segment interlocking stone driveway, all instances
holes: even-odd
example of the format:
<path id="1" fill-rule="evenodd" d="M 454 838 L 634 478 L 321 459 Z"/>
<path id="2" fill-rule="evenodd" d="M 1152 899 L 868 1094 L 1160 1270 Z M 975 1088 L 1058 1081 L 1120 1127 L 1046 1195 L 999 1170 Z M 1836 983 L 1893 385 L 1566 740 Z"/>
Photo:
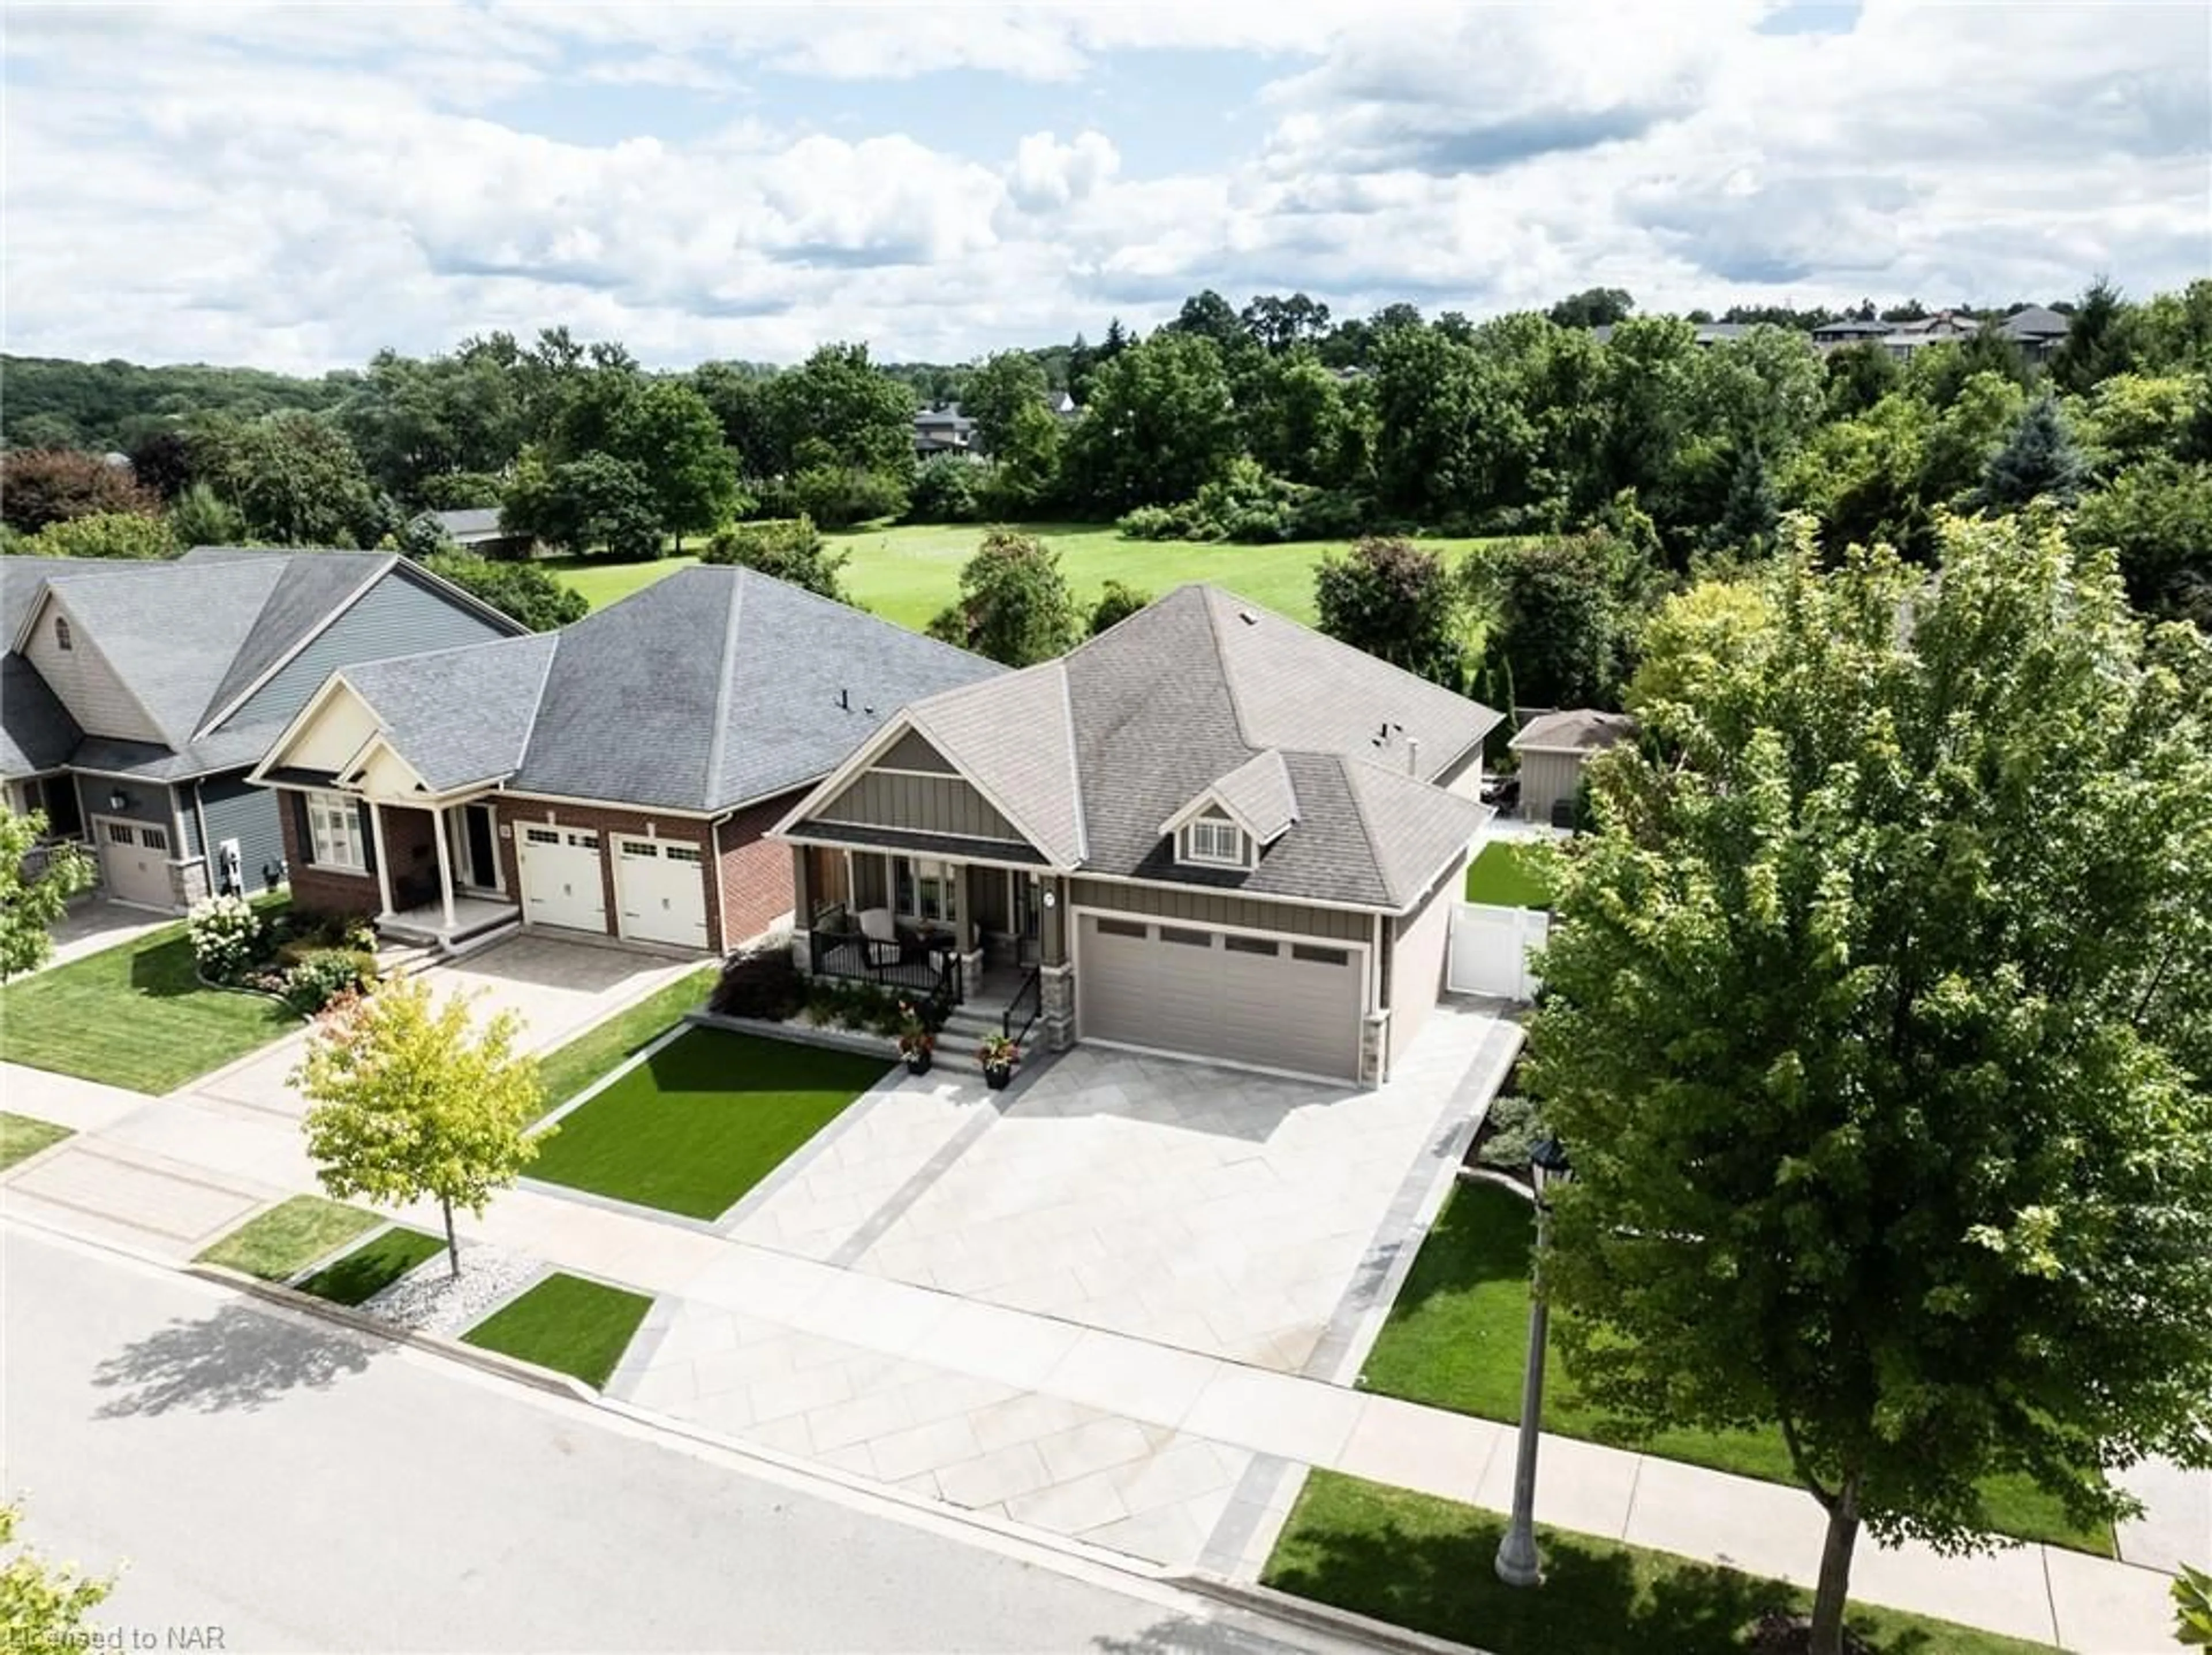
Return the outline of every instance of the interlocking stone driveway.
<path id="1" fill-rule="evenodd" d="M 1296 1488 L 1237 1384 L 1252 1367 L 1343 1382 L 1356 1367 L 1395 1279 L 1519 1039 L 1487 1005 L 1441 1007 L 1390 1086 L 1368 1092 L 1081 1047 L 1007 1098 L 947 1077 L 901 1078 L 871 1094 L 739 1210 L 726 1231 L 740 1246 L 656 1306 L 609 1387 L 611 1394 L 774 1451 L 1170 1565 L 1250 1573 L 1262 1557 Z"/>

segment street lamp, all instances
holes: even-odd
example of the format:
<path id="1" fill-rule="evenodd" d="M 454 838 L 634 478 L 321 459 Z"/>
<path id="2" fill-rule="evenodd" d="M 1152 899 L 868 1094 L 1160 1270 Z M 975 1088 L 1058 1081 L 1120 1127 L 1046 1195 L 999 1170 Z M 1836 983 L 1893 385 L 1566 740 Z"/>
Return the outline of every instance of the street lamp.
<path id="1" fill-rule="evenodd" d="M 1505 1536 L 1496 1556 L 1495 1571 L 1500 1580 L 1511 1586 L 1532 1586 L 1540 1584 L 1542 1577 L 1533 1531 L 1533 1511 L 1547 1335 L 1547 1293 L 1544 1264 L 1548 1249 L 1550 1208 L 1546 1193 L 1552 1183 L 1565 1184 L 1573 1176 L 1567 1153 L 1556 1138 L 1547 1136 L 1532 1149 L 1530 1171 L 1534 1190 L 1537 1226 L 1528 1335 L 1511 1512 Z"/>

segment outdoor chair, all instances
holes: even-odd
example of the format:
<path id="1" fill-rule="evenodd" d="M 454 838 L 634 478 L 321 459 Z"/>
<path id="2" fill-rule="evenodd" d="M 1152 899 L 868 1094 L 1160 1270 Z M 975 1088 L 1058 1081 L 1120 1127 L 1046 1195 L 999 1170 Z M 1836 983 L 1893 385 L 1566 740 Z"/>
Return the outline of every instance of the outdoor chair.
<path id="1" fill-rule="evenodd" d="M 899 964 L 904 954 L 893 914 L 886 908 L 872 908 L 859 911 L 858 918 L 869 963 L 872 967 Z"/>

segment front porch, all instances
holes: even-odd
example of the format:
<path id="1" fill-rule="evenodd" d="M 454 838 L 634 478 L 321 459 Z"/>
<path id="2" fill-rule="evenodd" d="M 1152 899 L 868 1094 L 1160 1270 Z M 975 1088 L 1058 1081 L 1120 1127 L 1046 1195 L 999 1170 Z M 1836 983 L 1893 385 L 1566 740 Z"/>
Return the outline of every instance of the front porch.
<path id="1" fill-rule="evenodd" d="M 442 900 L 428 901 L 399 911 L 376 915 L 374 922 L 380 935 L 398 942 L 450 951 L 520 920 L 520 904 L 495 897 L 456 895 L 449 910 Z"/>

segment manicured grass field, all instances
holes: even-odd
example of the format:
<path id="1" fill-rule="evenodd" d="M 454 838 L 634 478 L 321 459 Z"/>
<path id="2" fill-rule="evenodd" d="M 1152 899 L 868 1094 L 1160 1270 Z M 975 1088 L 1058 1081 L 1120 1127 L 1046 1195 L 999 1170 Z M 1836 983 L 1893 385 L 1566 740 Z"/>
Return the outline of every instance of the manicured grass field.
<path id="1" fill-rule="evenodd" d="M 297 1284 L 299 1290 L 340 1305 L 358 1305 L 445 1249 L 442 1239 L 421 1232 L 395 1226 Z"/>
<path id="2" fill-rule="evenodd" d="M 1533 1216 L 1526 1202 L 1494 1184 L 1470 1183 L 1456 1189 L 1423 1245 L 1365 1366 L 1362 1381 L 1369 1390 L 1510 1423 L 1519 1416 L 1527 1334 Z M 1669 1430 L 1639 1438 L 1588 1403 L 1558 1358 L 1556 1340 L 1547 1368 L 1543 1413 L 1547 1430 L 1794 1487 L 1798 1484 L 1778 1432 Z M 1999 1532 L 2110 1556 L 2113 1549 L 2110 1529 L 2083 1530 L 2069 1522 L 2058 1503 L 2020 1476 L 1991 1478 L 1983 1488 L 1988 1520 Z"/>
<path id="3" fill-rule="evenodd" d="M 1548 882 L 1535 871 L 1535 853 L 1530 843 L 1496 839 L 1485 846 L 1467 868 L 1464 897 L 1468 902 L 1496 905 L 1540 908 L 1547 906 L 1550 897 Z"/>
<path id="4" fill-rule="evenodd" d="M 70 1129 L 21 1115 L 0 1110 L 0 1170 L 3 1170 L 73 1135 Z"/>
<path id="5" fill-rule="evenodd" d="M 11 1062 L 159 1096 L 236 1059 L 301 1025 L 287 1010 L 258 996 L 206 989 L 197 981 L 191 949 L 182 923 L 0 987 L 0 1056 Z"/>
<path id="6" fill-rule="evenodd" d="M 1111 525 L 1034 523 L 1017 526 L 1045 539 L 1061 556 L 1061 567 L 1078 602 L 1087 613 L 1109 577 L 1158 595 L 1186 581 L 1207 581 L 1309 624 L 1315 618 L 1313 571 L 1325 553 L 1349 547 L 1351 540 L 1256 545 L 1138 541 L 1121 538 Z M 879 615 L 919 630 L 957 595 L 958 570 L 977 548 L 986 530 L 980 525 L 908 525 L 839 532 L 828 537 L 836 549 L 851 554 L 843 577 L 855 598 Z M 611 563 L 597 559 L 550 559 L 544 565 L 599 609 L 696 561 L 671 557 L 648 563 Z M 1479 542 L 1466 538 L 1439 538 L 1423 543 L 1456 557 Z"/>
<path id="7" fill-rule="evenodd" d="M 1540 1589 L 1510 1588 L 1497 1579 L 1492 1567 L 1504 1519 L 1486 1511 L 1317 1470 L 1310 1475 L 1261 1579 L 1269 1586 L 1424 1633 L 1511 1655 L 1740 1655 L 1747 1629 L 1767 1609 L 1808 1609 L 1810 1595 L 1784 1584 L 1592 1536 L 1540 1528 L 1537 1538 L 1547 1579 Z M 1850 1612 L 1850 1629 L 1881 1655 L 2026 1655 L 2051 1647 L 1870 1605 Z"/>
<path id="8" fill-rule="evenodd" d="M 720 967 L 711 965 L 672 983 L 635 1006 L 598 1025 L 539 1059 L 539 1072 L 547 1110 L 557 1108 L 678 1021 L 684 1013 L 704 1004 L 716 985 Z"/>
<path id="9" fill-rule="evenodd" d="M 201 1262 L 223 1266 L 264 1280 L 283 1281 L 350 1239 L 375 1226 L 382 1220 L 368 1211 L 307 1194 L 290 1198 L 224 1237 L 198 1256 Z"/>
<path id="10" fill-rule="evenodd" d="M 530 1289 L 465 1335 L 463 1342 L 572 1375 L 597 1389 L 615 1368 L 653 1302 L 649 1297 L 564 1274 L 555 1274 Z"/>
<path id="11" fill-rule="evenodd" d="M 693 1029 L 562 1118 L 528 1176 L 703 1220 L 726 1210 L 889 1069 L 888 1060 L 708 1029 Z"/>

